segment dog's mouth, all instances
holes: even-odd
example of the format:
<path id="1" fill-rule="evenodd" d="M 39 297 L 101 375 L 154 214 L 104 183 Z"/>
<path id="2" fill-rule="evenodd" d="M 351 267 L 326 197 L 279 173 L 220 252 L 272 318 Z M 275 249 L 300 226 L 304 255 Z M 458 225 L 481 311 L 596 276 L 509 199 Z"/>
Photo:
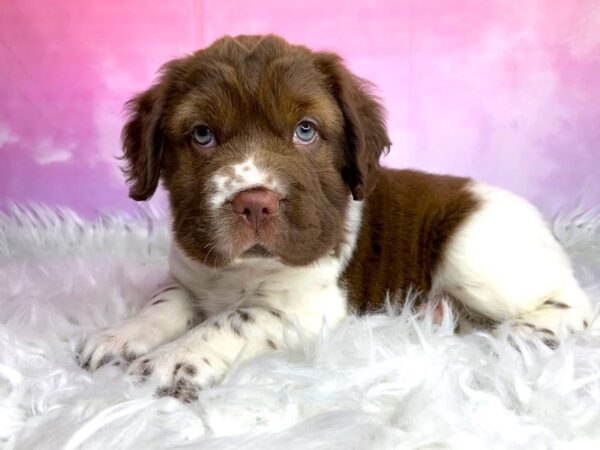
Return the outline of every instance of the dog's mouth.
<path id="1" fill-rule="evenodd" d="M 244 251 L 240 256 L 242 258 L 272 258 L 276 256 L 275 254 L 271 252 L 261 244 L 256 244 Z"/>
<path id="2" fill-rule="evenodd" d="M 232 214 L 227 210 L 226 215 L 228 218 L 228 226 L 223 228 L 220 234 L 227 237 L 227 242 L 224 247 L 228 250 L 233 259 L 240 258 L 277 258 L 282 238 L 282 233 L 285 226 L 284 221 L 280 213 L 271 214 L 267 217 L 263 217 L 259 224 L 254 223 L 242 214 Z"/>

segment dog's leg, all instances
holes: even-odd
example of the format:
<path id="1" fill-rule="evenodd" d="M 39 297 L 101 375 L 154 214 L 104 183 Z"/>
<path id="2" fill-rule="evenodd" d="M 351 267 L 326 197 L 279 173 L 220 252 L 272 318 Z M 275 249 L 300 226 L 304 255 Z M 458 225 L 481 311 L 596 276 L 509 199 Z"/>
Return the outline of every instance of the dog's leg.
<path id="1" fill-rule="evenodd" d="M 527 335 L 534 334 L 542 338 L 560 338 L 569 332 L 583 329 L 593 322 L 594 314 L 591 303 L 574 278 L 569 260 L 563 249 L 555 239 L 538 211 L 523 199 L 500 189 L 476 183 L 471 189 L 480 202 L 480 208 L 466 221 L 449 242 L 444 254 L 444 258 L 434 276 L 434 290 L 447 292 L 469 309 L 498 322 L 507 320 L 514 324 L 518 332 Z"/>
<path id="2" fill-rule="evenodd" d="M 144 380 L 148 377 L 158 386 L 157 396 L 172 396 L 184 401 L 191 401 L 197 398 L 198 390 L 218 382 L 222 379 L 234 360 L 245 360 L 261 353 L 296 343 L 300 338 L 297 324 L 304 332 L 317 333 L 324 320 L 321 316 L 305 317 L 289 316 L 282 311 L 261 307 L 248 307 L 214 315 L 181 337 L 134 361 L 129 368 L 129 373 Z"/>
<path id="3" fill-rule="evenodd" d="M 117 357 L 131 361 L 163 344 L 178 337 L 199 322 L 199 317 L 194 300 L 189 292 L 175 280 L 170 278 L 158 287 L 157 291 L 138 314 L 115 325 L 100 331 L 92 335 L 87 339 L 79 353 L 79 360 L 82 367 L 87 369 L 94 370 Z"/>

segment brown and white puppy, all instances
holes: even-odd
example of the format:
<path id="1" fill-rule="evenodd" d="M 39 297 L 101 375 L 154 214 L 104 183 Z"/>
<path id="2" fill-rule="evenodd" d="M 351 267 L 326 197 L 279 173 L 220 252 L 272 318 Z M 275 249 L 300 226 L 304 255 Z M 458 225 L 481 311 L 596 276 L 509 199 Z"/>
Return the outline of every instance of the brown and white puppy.
<path id="1" fill-rule="evenodd" d="M 593 318 L 592 306 L 573 276 L 568 259 L 535 208 L 514 194 L 467 179 L 379 168 L 378 158 L 389 146 L 382 108 L 369 91 L 369 84 L 349 72 L 338 56 L 292 45 L 275 36 L 224 37 L 205 49 L 166 64 L 156 85 L 130 101 L 131 118 L 123 130 L 123 142 L 132 199 L 148 200 L 161 179 L 170 197 L 173 238 L 169 277 L 139 314 L 88 338 L 81 353 L 81 365 L 92 370 L 119 356 L 132 361 L 128 372 L 155 380 L 159 393 L 191 401 L 199 388 L 221 380 L 235 358 L 246 358 L 296 341 L 299 334 L 316 334 L 324 324 L 335 326 L 350 312 L 375 310 L 382 306 L 386 294 L 414 288 L 429 295 L 449 294 L 466 310 L 495 322 L 510 320 L 519 331 L 559 339 L 565 332 L 585 328 Z"/>

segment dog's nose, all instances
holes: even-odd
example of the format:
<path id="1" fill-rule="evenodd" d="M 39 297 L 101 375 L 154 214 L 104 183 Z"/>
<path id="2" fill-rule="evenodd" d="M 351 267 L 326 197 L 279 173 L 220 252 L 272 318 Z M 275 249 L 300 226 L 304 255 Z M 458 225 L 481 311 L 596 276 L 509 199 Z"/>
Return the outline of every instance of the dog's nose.
<path id="1" fill-rule="evenodd" d="M 281 198 L 277 193 L 267 189 L 256 188 L 243 191 L 237 194 L 232 200 L 232 204 L 234 212 L 243 215 L 248 224 L 258 231 L 265 219 L 277 212 Z"/>

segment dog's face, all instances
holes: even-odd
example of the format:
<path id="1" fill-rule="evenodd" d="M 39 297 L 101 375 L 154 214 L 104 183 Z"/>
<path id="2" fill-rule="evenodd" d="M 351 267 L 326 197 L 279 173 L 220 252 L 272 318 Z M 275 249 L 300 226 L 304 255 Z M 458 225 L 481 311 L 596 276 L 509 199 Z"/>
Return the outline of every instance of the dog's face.
<path id="1" fill-rule="evenodd" d="M 123 141 L 132 198 L 140 201 L 151 197 L 161 178 L 170 196 L 174 236 L 179 246 L 193 259 L 212 266 L 224 266 L 239 258 L 250 256 L 276 257 L 287 265 L 306 265 L 329 253 L 337 251 L 344 240 L 345 215 L 350 201 L 363 199 L 375 182 L 379 157 L 389 143 L 380 106 L 365 89 L 365 82 L 349 73 L 335 54 L 312 52 L 304 47 L 291 45 L 276 36 L 242 36 L 235 38 L 223 38 L 212 45 L 187 57 L 169 62 L 164 66 L 158 83 L 130 101 L 131 119 L 124 128 Z"/>

